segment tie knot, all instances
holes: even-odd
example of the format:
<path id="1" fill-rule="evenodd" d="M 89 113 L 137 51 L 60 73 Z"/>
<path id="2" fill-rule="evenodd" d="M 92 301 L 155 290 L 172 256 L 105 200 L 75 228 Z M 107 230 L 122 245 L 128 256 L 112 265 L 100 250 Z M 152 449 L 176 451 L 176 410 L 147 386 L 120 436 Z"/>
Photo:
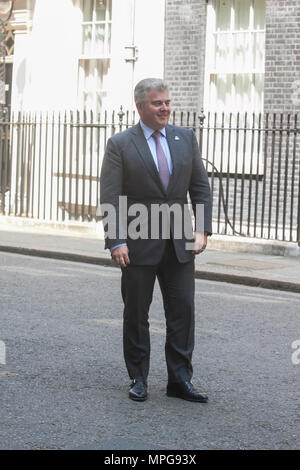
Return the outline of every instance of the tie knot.
<path id="1" fill-rule="evenodd" d="M 159 130 L 157 130 L 152 134 L 155 139 L 158 139 L 160 137 L 161 133 Z"/>

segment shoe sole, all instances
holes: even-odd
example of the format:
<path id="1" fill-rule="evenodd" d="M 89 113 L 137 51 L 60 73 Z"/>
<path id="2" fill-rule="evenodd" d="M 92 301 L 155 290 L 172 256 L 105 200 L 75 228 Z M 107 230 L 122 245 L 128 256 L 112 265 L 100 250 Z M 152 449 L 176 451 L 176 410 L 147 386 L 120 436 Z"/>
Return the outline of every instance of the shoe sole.
<path id="1" fill-rule="evenodd" d="M 206 399 L 194 399 L 186 397 L 183 397 L 182 395 L 174 393 L 175 392 L 166 392 L 166 395 L 169 397 L 181 398 L 182 399 L 188 401 L 202 403 L 206 403 L 208 402 L 208 398 Z"/>
<path id="2" fill-rule="evenodd" d="M 134 401 L 146 401 L 148 397 L 147 396 L 145 397 L 134 397 L 130 395 L 129 394 L 129 398 Z"/>

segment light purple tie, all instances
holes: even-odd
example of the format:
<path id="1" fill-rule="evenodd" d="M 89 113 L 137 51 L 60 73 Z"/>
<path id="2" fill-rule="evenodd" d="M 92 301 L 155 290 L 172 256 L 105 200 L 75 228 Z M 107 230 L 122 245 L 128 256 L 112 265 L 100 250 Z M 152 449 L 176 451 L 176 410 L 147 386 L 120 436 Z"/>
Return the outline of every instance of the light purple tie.
<path id="1" fill-rule="evenodd" d="M 162 148 L 160 141 L 160 135 L 161 135 L 160 131 L 156 131 L 151 135 L 154 137 L 156 145 L 156 150 L 158 165 L 160 178 L 165 189 L 167 189 L 169 182 L 170 177 L 170 173 L 166 156 Z"/>

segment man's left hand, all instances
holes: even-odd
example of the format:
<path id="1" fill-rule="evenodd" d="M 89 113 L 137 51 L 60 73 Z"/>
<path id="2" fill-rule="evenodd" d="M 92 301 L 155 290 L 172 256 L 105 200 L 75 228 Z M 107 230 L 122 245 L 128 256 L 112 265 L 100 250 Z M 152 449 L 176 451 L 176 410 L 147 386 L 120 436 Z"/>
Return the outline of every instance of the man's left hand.
<path id="1" fill-rule="evenodd" d="M 198 254 L 202 253 L 205 249 L 207 245 L 207 233 L 195 232 L 194 237 L 194 248 L 193 253 L 197 255 Z"/>

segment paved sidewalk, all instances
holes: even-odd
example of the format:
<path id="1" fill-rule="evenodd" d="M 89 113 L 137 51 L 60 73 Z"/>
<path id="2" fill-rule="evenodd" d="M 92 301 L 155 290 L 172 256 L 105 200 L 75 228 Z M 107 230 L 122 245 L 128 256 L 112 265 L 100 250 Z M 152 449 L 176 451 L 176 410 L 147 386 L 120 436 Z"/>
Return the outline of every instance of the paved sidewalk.
<path id="1" fill-rule="evenodd" d="M 300 256 L 277 256 L 265 254 L 258 252 L 243 252 L 211 249 L 212 243 L 203 254 L 196 256 L 196 277 L 203 279 L 276 289 L 300 293 Z M 0 251 L 18 253 L 26 255 L 37 256 L 103 265 L 111 265 L 112 261 L 108 251 L 104 249 L 104 242 L 100 234 L 94 233 L 69 231 L 29 226 L 0 224 Z"/>

